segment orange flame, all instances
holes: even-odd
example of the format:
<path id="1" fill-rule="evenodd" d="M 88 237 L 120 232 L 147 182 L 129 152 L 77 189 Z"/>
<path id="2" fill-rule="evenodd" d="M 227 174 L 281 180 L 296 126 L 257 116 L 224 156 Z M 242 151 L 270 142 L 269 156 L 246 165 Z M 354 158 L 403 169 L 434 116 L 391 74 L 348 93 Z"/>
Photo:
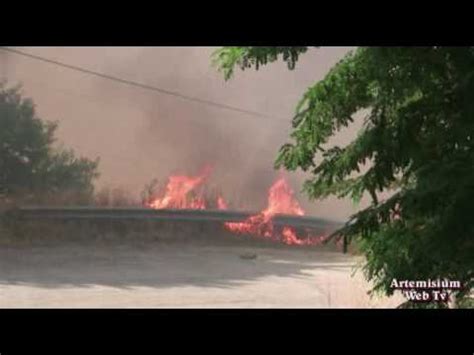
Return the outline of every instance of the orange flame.
<path id="1" fill-rule="evenodd" d="M 203 196 L 199 194 L 193 198 L 189 198 L 189 193 L 195 190 L 203 184 L 211 172 L 211 166 L 206 166 L 202 169 L 201 173 L 196 176 L 170 176 L 163 196 L 154 199 L 148 203 L 148 207 L 159 209 L 169 208 L 184 209 L 205 209 L 206 205 Z"/>
<path id="2" fill-rule="evenodd" d="M 228 208 L 227 204 L 223 198 L 222 196 L 218 196 L 217 201 L 217 206 L 219 210 L 226 210 Z"/>
<path id="3" fill-rule="evenodd" d="M 281 229 L 275 228 L 273 222 L 273 218 L 278 214 L 303 216 L 304 212 L 298 202 L 294 197 L 294 193 L 286 180 L 282 176 L 273 183 L 269 190 L 267 207 L 259 213 L 248 218 L 242 222 L 230 222 L 224 223 L 225 228 L 234 233 L 239 234 L 248 234 L 266 238 L 282 242 L 289 245 L 313 245 L 318 244 L 324 240 L 324 237 L 308 237 L 304 238 L 298 237 L 296 230 L 292 227 L 286 226 Z M 199 188 L 204 184 L 211 172 L 211 166 L 205 166 L 197 176 L 190 176 L 178 175 L 169 177 L 163 196 L 152 199 L 146 206 L 157 209 L 173 208 L 178 209 L 207 209 L 206 201 Z M 218 196 L 216 202 L 218 210 L 225 210 L 229 207 L 222 196 Z M 194 198 L 189 196 L 192 191 L 194 194 Z"/>
<path id="4" fill-rule="evenodd" d="M 303 216 L 304 212 L 298 202 L 294 197 L 294 193 L 284 178 L 280 176 L 271 187 L 269 191 L 267 208 L 258 214 L 250 217 L 243 222 L 231 222 L 225 223 L 225 227 L 232 232 L 242 234 L 250 234 L 272 239 L 278 239 L 289 245 L 311 245 L 318 244 L 322 241 L 322 237 L 308 237 L 304 239 L 298 238 L 294 228 L 287 226 L 283 227 L 281 232 L 276 231 L 273 224 L 273 219 L 276 214 L 296 215 Z"/>

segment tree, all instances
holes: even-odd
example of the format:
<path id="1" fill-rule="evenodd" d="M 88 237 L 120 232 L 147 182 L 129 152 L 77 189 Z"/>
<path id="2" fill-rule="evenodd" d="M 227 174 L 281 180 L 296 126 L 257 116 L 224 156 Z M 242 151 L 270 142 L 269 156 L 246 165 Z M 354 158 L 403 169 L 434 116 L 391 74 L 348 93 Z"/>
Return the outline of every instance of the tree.
<path id="1" fill-rule="evenodd" d="M 56 123 L 44 121 L 36 115 L 35 107 L 31 99 L 23 98 L 19 87 L 7 88 L 5 83 L 0 83 L 0 198 L 4 199 L 21 198 L 33 202 L 58 200 L 58 197 L 67 198 L 68 202 L 83 203 L 89 201 L 93 193 L 93 181 L 97 176 L 98 160 L 92 161 L 86 158 L 77 158 L 72 150 L 66 150 L 53 147 L 55 140 L 54 135 L 57 127 Z"/>
<path id="2" fill-rule="evenodd" d="M 292 143 L 283 144 L 274 166 L 293 170 L 300 169 L 310 172 L 311 176 L 304 184 L 303 190 L 313 199 L 334 195 L 359 201 L 364 194 L 371 195 L 371 205 L 352 216 L 337 235 L 357 242 L 367 258 L 363 268 L 368 279 L 374 281 L 374 289 L 390 295 L 394 292 L 390 287 L 392 279 L 410 279 L 447 278 L 461 281 L 466 287 L 456 295 L 460 301 L 472 291 L 474 272 L 474 219 L 471 214 L 474 198 L 474 47 L 378 48 L 372 47 L 353 50 L 333 67 L 323 80 L 310 87 L 298 104 L 293 120 Z M 224 73 L 226 79 L 231 78 L 234 67 L 248 68 L 275 61 L 281 54 L 291 69 L 300 54 L 306 52 L 306 47 L 234 47 L 220 49 L 214 53 L 214 62 Z M 355 139 L 346 146 L 328 146 L 328 139 L 341 129 L 352 124 L 356 112 L 368 112 L 363 119 L 363 128 Z M 381 201 L 380 192 L 394 189 L 391 197 Z"/>

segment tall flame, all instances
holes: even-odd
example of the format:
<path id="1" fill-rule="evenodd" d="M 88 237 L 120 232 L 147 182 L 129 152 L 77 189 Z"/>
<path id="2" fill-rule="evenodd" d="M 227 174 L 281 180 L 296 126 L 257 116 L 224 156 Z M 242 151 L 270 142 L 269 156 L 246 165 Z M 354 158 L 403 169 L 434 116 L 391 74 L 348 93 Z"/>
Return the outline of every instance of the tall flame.
<path id="1" fill-rule="evenodd" d="M 302 238 L 297 236 L 296 230 L 292 227 L 288 226 L 281 228 L 275 228 L 273 221 L 274 217 L 279 214 L 304 216 L 304 211 L 294 196 L 294 192 L 284 178 L 280 176 L 269 189 L 267 207 L 259 213 L 248 218 L 242 222 L 230 222 L 224 223 L 225 228 L 230 231 L 237 234 L 248 234 L 266 238 L 273 240 L 282 242 L 289 245 L 310 245 L 319 244 L 325 237 L 308 237 Z M 207 209 L 206 201 L 200 188 L 206 181 L 211 172 L 211 166 L 205 166 L 199 174 L 195 176 L 188 176 L 180 175 L 170 176 L 165 189 L 161 197 L 157 197 L 148 202 L 147 206 L 152 208 L 159 209 L 171 208 L 180 209 Z M 218 196 L 216 202 L 217 208 L 221 210 L 225 210 L 229 207 L 222 196 Z"/>
<path id="2" fill-rule="evenodd" d="M 205 209 L 206 207 L 204 197 L 198 193 L 197 196 L 190 198 L 189 194 L 194 191 L 203 184 L 211 172 L 211 166 L 205 166 L 197 176 L 183 176 L 185 175 L 170 176 L 163 196 L 155 198 L 147 204 L 149 207 L 157 209 L 171 208 L 180 209 Z"/>
<path id="3" fill-rule="evenodd" d="M 257 214 L 250 217 L 243 222 L 231 222 L 225 223 L 225 227 L 232 232 L 242 234 L 250 234 L 272 239 L 278 239 L 286 244 L 293 245 L 308 245 L 317 244 L 322 241 L 322 237 L 308 237 L 304 239 L 298 238 L 294 228 L 287 226 L 283 227 L 282 231 L 277 231 L 273 223 L 273 219 L 277 214 L 296 215 L 303 216 L 304 212 L 298 202 L 294 197 L 294 193 L 284 178 L 280 176 L 271 187 L 269 191 L 267 208 Z"/>

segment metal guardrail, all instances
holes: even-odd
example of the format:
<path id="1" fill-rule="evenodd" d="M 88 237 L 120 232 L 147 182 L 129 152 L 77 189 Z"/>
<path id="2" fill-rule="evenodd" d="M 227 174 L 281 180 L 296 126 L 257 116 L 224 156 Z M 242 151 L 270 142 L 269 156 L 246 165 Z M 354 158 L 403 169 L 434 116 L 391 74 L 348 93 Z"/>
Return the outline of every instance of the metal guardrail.
<path id="1" fill-rule="evenodd" d="M 206 221 L 229 222 L 240 222 L 257 213 L 235 211 L 221 210 L 161 209 L 160 210 L 147 208 L 114 208 L 80 207 L 39 207 L 32 206 L 28 207 L 21 207 L 9 212 L 11 215 L 21 219 L 30 220 L 46 219 L 61 220 L 162 220 L 185 221 Z M 333 231 L 342 226 L 341 222 L 306 216 L 280 215 L 276 215 L 273 220 L 274 225 L 278 226 L 285 225 L 301 228 L 306 228 L 320 230 Z"/>

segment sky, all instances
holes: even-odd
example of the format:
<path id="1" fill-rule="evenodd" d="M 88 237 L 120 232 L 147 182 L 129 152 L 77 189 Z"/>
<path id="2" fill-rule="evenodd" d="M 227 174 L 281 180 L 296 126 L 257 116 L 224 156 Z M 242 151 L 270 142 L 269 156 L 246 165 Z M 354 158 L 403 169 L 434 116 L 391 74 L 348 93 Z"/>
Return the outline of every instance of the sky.
<path id="1" fill-rule="evenodd" d="M 236 71 L 234 77 L 228 81 L 211 64 L 211 54 L 217 48 L 201 47 L 24 47 L 16 49 L 62 62 L 187 95 L 269 115 L 271 118 L 257 117 L 213 107 L 99 78 L 13 54 L 0 53 L 0 76 L 6 77 L 10 85 L 22 83 L 24 94 L 34 100 L 40 118 L 58 122 L 58 145 L 74 149 L 77 154 L 91 158 L 100 157 L 100 177 L 96 184 L 98 190 L 105 186 L 123 188 L 137 199 L 144 186 L 154 178 L 163 181 L 172 173 L 195 174 L 205 163 L 214 166 L 209 184 L 218 188 L 227 200 L 238 201 L 255 210 L 265 207 L 268 188 L 277 176 L 273 163 L 280 146 L 289 141 L 291 119 L 298 101 L 309 87 L 323 78 L 330 68 L 354 47 L 329 47 L 312 49 L 301 57 L 295 69 L 290 71 L 282 60 L 257 70 Z M 302 172 L 286 174 L 300 202 L 308 215 L 344 220 L 367 202 L 355 207 L 350 200 L 341 200 L 332 197 L 322 201 L 309 201 L 300 191 L 307 174 Z M 359 126 L 355 125 L 337 134 L 333 142 L 337 144 L 346 144 L 356 135 Z"/>

